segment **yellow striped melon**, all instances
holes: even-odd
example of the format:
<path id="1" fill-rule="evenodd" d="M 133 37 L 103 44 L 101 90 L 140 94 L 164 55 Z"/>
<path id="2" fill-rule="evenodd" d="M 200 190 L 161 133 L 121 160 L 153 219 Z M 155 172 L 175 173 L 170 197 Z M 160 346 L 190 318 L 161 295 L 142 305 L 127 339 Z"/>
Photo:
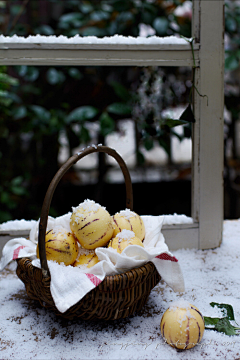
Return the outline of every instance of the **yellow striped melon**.
<path id="1" fill-rule="evenodd" d="M 192 348 L 200 342 L 203 336 L 204 330 L 205 328 L 204 319 L 198 308 L 184 300 L 180 300 L 173 303 L 165 312 L 162 317 L 160 325 L 162 335 L 165 341 L 170 345 L 178 349 L 188 349 Z"/>
<path id="2" fill-rule="evenodd" d="M 87 199 L 77 207 L 73 209 L 70 222 L 70 227 L 72 231 L 82 247 L 88 249 L 94 249 L 98 247 L 105 246 L 109 241 L 112 237 L 113 231 L 113 223 L 112 218 L 106 209 L 93 201 Z"/>
<path id="3" fill-rule="evenodd" d="M 61 227 L 57 227 L 54 229 L 50 230 L 46 233 L 45 240 L 45 244 L 46 254 L 47 260 L 51 260 L 55 261 L 59 263 L 63 263 L 66 265 L 70 265 L 74 263 L 78 255 L 78 244 L 75 238 L 72 233 L 68 231 Z M 37 244 L 37 256 L 39 259 L 39 249 Z"/>
<path id="4" fill-rule="evenodd" d="M 124 229 L 119 233 L 116 236 L 116 237 L 112 239 L 109 243 L 108 247 L 112 247 L 112 248 L 117 250 L 118 253 L 122 253 L 122 252 L 127 246 L 132 245 L 137 245 L 143 247 L 143 243 L 142 242 L 139 238 L 135 236 L 134 232 L 129 230 Z"/>
<path id="5" fill-rule="evenodd" d="M 128 209 L 126 209 L 119 212 L 114 215 L 113 216 L 114 229 L 113 236 L 114 237 L 120 232 L 125 229 L 125 230 L 129 230 L 134 232 L 137 237 L 142 241 L 144 240 L 145 234 L 145 227 L 142 218 L 136 213 Z"/>

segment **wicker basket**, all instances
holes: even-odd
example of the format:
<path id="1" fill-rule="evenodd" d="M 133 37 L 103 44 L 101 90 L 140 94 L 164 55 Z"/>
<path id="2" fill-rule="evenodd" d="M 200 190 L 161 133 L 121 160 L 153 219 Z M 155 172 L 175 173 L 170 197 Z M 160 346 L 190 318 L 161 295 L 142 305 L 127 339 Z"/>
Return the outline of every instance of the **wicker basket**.
<path id="1" fill-rule="evenodd" d="M 47 221 L 52 197 L 57 185 L 62 177 L 72 165 L 85 156 L 94 152 L 103 152 L 115 158 L 120 166 L 124 176 L 126 188 L 126 207 L 132 210 L 133 206 L 132 185 L 129 173 L 126 164 L 118 153 L 114 150 L 105 146 L 92 146 L 71 157 L 58 171 L 49 186 L 43 204 L 40 218 L 38 239 L 41 269 L 34 266 L 29 258 L 24 258 L 17 260 L 17 275 L 22 280 L 25 285 L 28 296 L 32 299 L 39 301 L 41 305 L 68 319 L 79 318 L 88 320 L 93 319 L 113 320 L 127 317 L 142 309 L 152 289 L 161 279 L 154 265 L 150 262 L 144 265 L 121 274 L 106 277 L 97 287 L 92 290 L 81 300 L 64 313 L 60 313 L 55 306 L 50 290 L 50 275 L 47 263 L 45 248 L 45 236 L 47 225 Z"/>

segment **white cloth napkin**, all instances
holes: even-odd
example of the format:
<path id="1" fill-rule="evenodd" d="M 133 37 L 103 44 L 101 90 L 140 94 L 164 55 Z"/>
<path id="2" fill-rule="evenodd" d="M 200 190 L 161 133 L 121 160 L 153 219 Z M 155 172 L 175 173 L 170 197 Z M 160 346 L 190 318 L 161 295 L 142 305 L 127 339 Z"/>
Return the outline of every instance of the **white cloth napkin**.
<path id="1" fill-rule="evenodd" d="M 149 261 L 152 261 L 163 280 L 175 291 L 180 292 L 184 292 L 184 281 L 180 266 L 177 259 L 169 251 L 162 233 L 161 228 L 164 220 L 164 216 L 141 216 L 144 222 L 146 231 L 144 242 L 144 247 L 133 245 L 126 247 L 121 254 L 111 248 L 97 248 L 96 253 L 100 261 L 91 268 L 66 266 L 52 261 L 48 261 L 51 278 L 50 290 L 56 306 L 58 310 L 62 313 L 82 299 L 87 293 L 100 284 L 107 275 L 112 275 L 121 273 L 133 268 L 141 266 Z M 11 239 L 4 247 L 2 258 L 0 262 L 0 271 L 13 260 L 24 257 L 30 257 L 34 266 L 40 267 L 40 260 L 36 258 L 36 247 L 38 235 L 38 222 L 32 226 L 29 236 L 29 240 L 22 238 Z M 57 218 L 48 217 L 48 230 L 60 225 L 67 229 L 70 229 L 69 225 L 71 213 L 65 215 Z"/>

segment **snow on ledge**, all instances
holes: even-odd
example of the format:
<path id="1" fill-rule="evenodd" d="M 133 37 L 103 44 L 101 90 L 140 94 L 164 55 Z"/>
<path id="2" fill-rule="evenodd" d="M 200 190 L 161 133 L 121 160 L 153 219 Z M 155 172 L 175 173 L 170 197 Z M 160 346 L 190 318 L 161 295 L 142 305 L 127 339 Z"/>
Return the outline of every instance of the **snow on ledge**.
<path id="1" fill-rule="evenodd" d="M 193 218 L 189 217 L 188 217 L 185 215 L 180 215 L 175 213 L 174 215 L 162 215 L 164 216 L 163 225 L 174 225 L 189 224 L 193 224 Z"/>
<path id="2" fill-rule="evenodd" d="M 25 230 L 29 230 L 33 227 L 32 226 L 36 224 L 36 221 L 34 220 L 28 220 L 22 219 L 20 220 L 11 220 L 0 224 L 0 231 L 14 231 Z"/>
<path id="3" fill-rule="evenodd" d="M 77 34 L 73 37 L 68 38 L 68 37 L 62 35 L 58 36 L 54 35 L 46 36 L 39 35 L 24 37 L 16 35 L 11 36 L 6 36 L 0 35 L 0 44 L 8 43 L 17 44 L 15 43 L 28 44 L 75 44 L 89 44 L 87 45 L 94 44 L 113 44 L 138 45 L 138 44 L 142 45 L 146 44 L 159 45 L 159 44 L 182 45 L 182 44 L 186 45 L 188 41 L 191 41 L 191 39 L 186 39 L 176 36 L 161 37 L 155 36 L 146 37 L 140 36 L 136 37 L 117 35 L 112 36 L 108 37 L 99 38 L 95 36 L 88 36 L 82 37 Z"/>
<path id="4" fill-rule="evenodd" d="M 31 228 L 35 225 L 37 221 L 35 220 L 26 220 L 22 219 L 20 220 L 11 220 L 4 223 L 0 224 L 0 231 L 12 231 L 27 230 L 31 230 Z M 162 215 L 160 216 L 164 217 L 163 225 L 193 224 L 193 219 L 190 217 L 185 216 L 187 215 L 181 215 L 175 214 L 173 215 Z"/>

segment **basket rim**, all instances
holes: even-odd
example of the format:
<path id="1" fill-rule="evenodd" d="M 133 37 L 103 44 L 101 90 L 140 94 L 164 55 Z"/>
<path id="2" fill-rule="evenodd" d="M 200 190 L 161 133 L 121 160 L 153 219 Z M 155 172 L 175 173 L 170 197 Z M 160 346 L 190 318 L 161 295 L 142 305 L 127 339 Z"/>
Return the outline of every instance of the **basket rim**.
<path id="1" fill-rule="evenodd" d="M 128 276 L 134 272 L 138 272 L 138 275 L 142 275 L 142 271 L 144 270 L 150 274 L 156 271 L 158 274 L 160 279 L 162 278 L 161 277 L 156 268 L 153 262 L 149 261 L 146 262 L 146 263 L 138 267 L 135 267 L 126 271 L 122 273 L 110 275 L 106 275 L 104 279 L 102 281 L 97 287 L 98 287 L 107 283 L 116 281 L 119 278 L 124 276 Z M 27 261 L 29 265 L 31 265 L 34 271 L 39 271 L 39 273 L 42 269 L 32 264 L 32 260 L 28 257 L 23 257 L 18 259 L 17 260 L 17 265 L 19 262 L 22 266 L 24 264 L 23 263 Z M 50 273 L 48 277 L 44 276 L 43 275 L 44 281 L 51 281 L 51 276 Z M 33 276 L 32 279 L 36 281 L 36 280 Z"/>

